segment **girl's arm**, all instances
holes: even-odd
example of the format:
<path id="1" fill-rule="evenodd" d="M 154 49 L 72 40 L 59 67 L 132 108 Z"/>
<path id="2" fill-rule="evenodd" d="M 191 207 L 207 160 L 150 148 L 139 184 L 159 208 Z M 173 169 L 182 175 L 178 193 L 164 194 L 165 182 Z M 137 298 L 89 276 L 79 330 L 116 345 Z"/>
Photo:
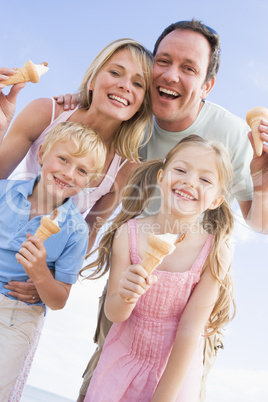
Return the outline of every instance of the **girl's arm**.
<path id="1" fill-rule="evenodd" d="M 14 121 L 5 137 L 0 137 L 0 179 L 6 179 L 20 163 L 26 154 L 32 144 L 39 136 L 46 127 L 50 124 L 52 112 L 52 100 L 44 98 L 35 100 L 28 104 L 16 118 Z"/>
<path id="2" fill-rule="evenodd" d="M 165 370 L 152 399 L 151 402 L 171 402 L 175 401 L 180 389 L 199 342 L 200 336 L 203 332 L 218 296 L 219 282 L 214 277 L 211 272 L 209 266 L 206 266 L 199 282 L 196 286 L 186 306 L 178 326 L 174 345 Z M 224 269 L 228 270 L 231 260 L 231 254 L 227 246 L 224 246 L 221 253 L 224 259 Z M 224 271 L 221 275 L 224 276 Z"/>
<path id="3" fill-rule="evenodd" d="M 36 237 L 35 236 L 27 235 L 27 241 L 24 242 L 16 256 L 18 263 L 22 264 L 26 273 L 32 280 L 41 299 L 50 309 L 55 310 L 62 309 L 65 305 L 69 295 L 71 287 L 71 285 L 54 279 L 54 278 L 46 264 L 46 250 L 44 246 L 43 241 Z"/>
<path id="4" fill-rule="evenodd" d="M 148 277 L 148 275 L 144 268 L 140 265 L 131 265 L 129 250 L 128 229 L 127 224 L 123 224 L 117 231 L 113 242 L 110 273 L 109 278 L 107 295 L 105 303 L 105 313 L 108 319 L 113 322 L 120 322 L 124 321 L 129 317 L 137 302 L 140 296 L 146 292 L 152 284 L 156 282 L 156 278 L 153 274 Z"/>
<path id="5" fill-rule="evenodd" d="M 101 197 L 92 208 L 86 218 L 89 228 L 89 235 L 88 252 L 90 251 L 94 243 L 99 230 L 106 221 L 112 214 L 121 202 L 122 194 L 124 187 L 130 174 L 139 164 L 127 161 L 117 174 L 116 178 L 110 191 L 110 192 Z"/>

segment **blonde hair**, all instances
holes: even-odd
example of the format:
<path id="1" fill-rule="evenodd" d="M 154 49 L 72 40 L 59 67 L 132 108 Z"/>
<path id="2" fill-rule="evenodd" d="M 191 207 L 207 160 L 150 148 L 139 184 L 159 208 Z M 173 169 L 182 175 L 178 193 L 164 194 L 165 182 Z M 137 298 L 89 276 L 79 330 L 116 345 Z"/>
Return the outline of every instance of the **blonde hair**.
<path id="1" fill-rule="evenodd" d="M 91 175 L 91 180 L 95 180 L 102 173 L 106 158 L 106 146 L 98 133 L 97 133 L 88 126 L 81 123 L 67 122 L 58 123 L 47 135 L 42 145 L 43 158 L 46 157 L 56 143 L 61 142 L 66 143 L 72 140 L 72 149 L 69 150 L 71 154 L 76 157 L 82 157 L 91 153 L 91 158 L 94 159 L 94 170 Z"/>
<path id="2" fill-rule="evenodd" d="M 144 74 L 145 88 L 145 94 L 143 102 L 140 108 L 132 118 L 127 121 L 122 122 L 114 138 L 112 145 L 114 149 L 121 157 L 139 162 L 138 149 L 141 145 L 144 139 L 144 135 L 147 127 L 147 138 L 143 145 L 146 144 L 151 136 L 153 127 L 150 89 L 151 77 L 153 58 L 151 53 L 143 46 L 138 42 L 132 39 L 124 38 L 115 41 L 106 46 L 95 58 L 87 70 L 83 78 L 78 92 L 80 107 L 86 110 L 89 110 L 92 100 L 92 92 L 89 88 L 91 84 L 97 76 L 100 70 L 105 64 L 114 54 L 122 50 L 129 50 L 134 60 L 141 68 Z"/>
<path id="3" fill-rule="evenodd" d="M 81 276 L 85 269 L 96 267 L 95 271 L 87 277 L 93 279 L 101 277 L 109 270 L 112 245 L 115 234 L 117 229 L 129 220 L 139 215 L 145 210 L 154 194 L 157 183 L 157 175 L 160 169 L 165 170 L 177 152 L 187 146 L 196 145 L 204 147 L 214 151 L 217 157 L 219 180 L 222 193 L 227 197 L 233 175 L 233 171 L 231 161 L 228 153 L 226 149 L 221 143 L 210 142 L 196 135 L 190 135 L 182 140 L 167 154 L 165 160 L 157 159 L 144 162 L 132 173 L 125 188 L 122 201 L 122 208 L 101 240 L 97 250 L 99 254 L 95 262 L 87 266 L 79 272 Z M 232 302 L 235 316 L 235 305 L 233 295 L 233 283 L 229 268 L 222 280 L 223 267 L 220 255 L 221 246 L 224 244 L 228 245 L 233 229 L 234 223 L 232 212 L 228 204 L 225 200 L 219 207 L 213 210 L 206 210 L 203 216 L 202 225 L 207 232 L 213 234 L 213 242 L 211 251 L 209 257 L 209 265 L 212 273 L 219 283 L 219 290 L 218 297 L 206 328 L 207 335 L 217 332 L 230 321 L 230 311 Z"/>

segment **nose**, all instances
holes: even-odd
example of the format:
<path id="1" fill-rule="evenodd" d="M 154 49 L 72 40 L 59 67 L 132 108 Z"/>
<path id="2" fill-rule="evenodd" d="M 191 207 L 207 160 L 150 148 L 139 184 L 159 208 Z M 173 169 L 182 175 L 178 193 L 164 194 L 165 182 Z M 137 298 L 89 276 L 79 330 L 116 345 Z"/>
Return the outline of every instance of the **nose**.
<path id="1" fill-rule="evenodd" d="M 64 171 L 63 169 L 62 173 L 65 178 L 70 180 L 73 179 L 74 175 L 75 169 L 73 166 L 69 164 L 70 165 L 65 166 Z"/>
<path id="2" fill-rule="evenodd" d="M 189 172 L 186 175 L 185 173 L 184 180 L 184 184 L 188 186 L 188 187 L 195 188 L 197 187 L 197 179 L 195 175 Z"/>
<path id="3" fill-rule="evenodd" d="M 179 82 L 180 78 L 179 77 L 179 73 L 177 67 L 175 65 L 171 65 L 168 67 L 166 67 L 164 73 L 163 72 L 162 76 L 166 81 L 167 82 Z"/>
<path id="4" fill-rule="evenodd" d="M 131 82 L 129 78 L 127 77 L 122 77 L 121 81 L 120 79 L 119 87 L 125 91 L 128 92 L 130 92 Z"/>

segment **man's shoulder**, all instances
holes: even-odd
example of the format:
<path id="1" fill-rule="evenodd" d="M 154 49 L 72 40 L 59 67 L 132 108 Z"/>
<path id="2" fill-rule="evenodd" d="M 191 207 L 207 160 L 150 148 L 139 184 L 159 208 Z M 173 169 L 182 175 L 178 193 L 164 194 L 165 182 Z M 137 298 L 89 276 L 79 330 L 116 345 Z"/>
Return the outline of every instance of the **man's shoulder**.
<path id="1" fill-rule="evenodd" d="M 219 122 L 222 120 L 222 121 L 230 123 L 240 127 L 248 129 L 248 126 L 245 120 L 223 107 L 215 103 L 205 100 L 203 109 L 201 115 L 203 118 L 208 119 L 208 118 L 213 119 Z"/>

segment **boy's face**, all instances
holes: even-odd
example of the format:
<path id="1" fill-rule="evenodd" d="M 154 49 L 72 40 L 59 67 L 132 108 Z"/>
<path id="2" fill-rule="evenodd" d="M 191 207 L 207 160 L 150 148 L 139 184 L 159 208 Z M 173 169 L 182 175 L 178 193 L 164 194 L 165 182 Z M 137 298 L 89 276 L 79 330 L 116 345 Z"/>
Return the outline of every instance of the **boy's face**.
<path id="1" fill-rule="evenodd" d="M 75 149 L 75 144 L 71 141 L 67 142 L 58 142 L 54 144 L 49 152 L 44 158 L 42 148 L 41 146 L 39 150 L 38 161 L 42 168 L 41 173 L 41 179 L 40 184 L 42 183 L 48 193 L 58 202 L 62 202 L 66 199 L 78 193 L 87 186 L 90 180 L 90 176 L 94 171 L 94 160 L 91 154 L 84 156 L 77 157 L 72 155 L 71 150 Z"/>

